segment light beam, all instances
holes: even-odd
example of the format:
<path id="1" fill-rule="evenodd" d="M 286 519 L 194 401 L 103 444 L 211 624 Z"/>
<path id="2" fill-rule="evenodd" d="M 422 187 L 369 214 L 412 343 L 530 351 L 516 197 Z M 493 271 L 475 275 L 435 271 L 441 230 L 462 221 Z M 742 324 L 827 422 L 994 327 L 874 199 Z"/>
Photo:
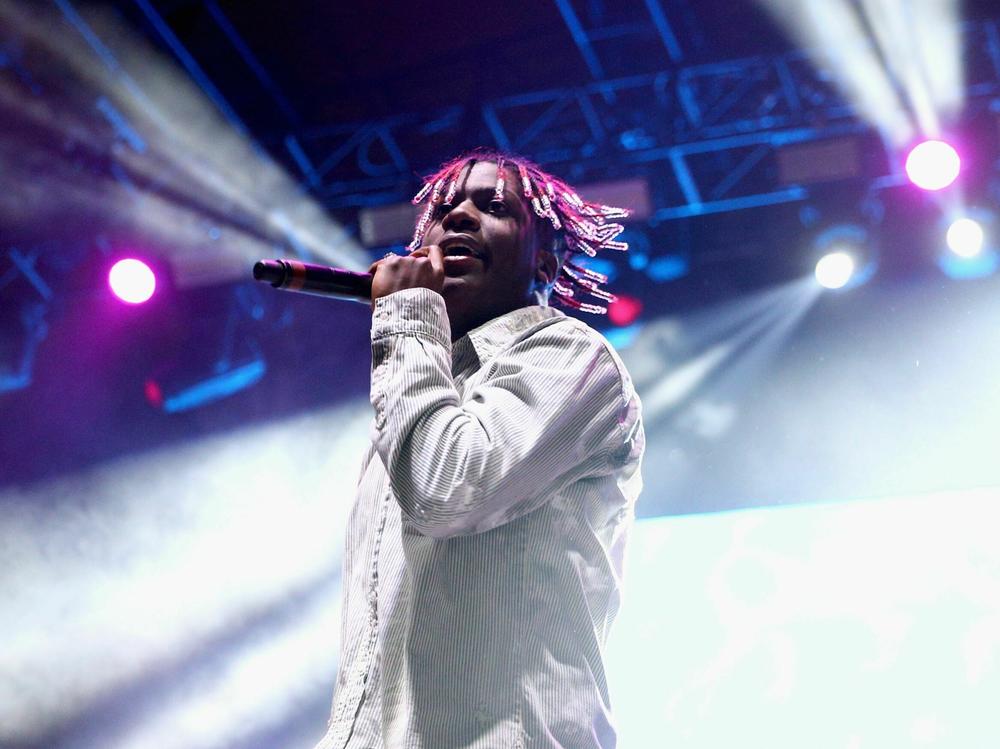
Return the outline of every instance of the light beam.
<path id="1" fill-rule="evenodd" d="M 368 254 L 286 171 L 232 125 L 188 76 L 107 10 L 62 0 L 53 4 L 0 2 L 0 27 L 19 42 L 19 65 L 31 74 L 30 82 L 11 76 L 0 77 L 0 119 L 6 126 L 0 145 L 0 160 L 4 165 L 0 195 L 0 221 L 25 233 L 54 225 L 73 237 L 95 225 L 115 236 L 125 236 L 169 260 L 175 285 L 182 287 L 247 278 L 254 261 L 281 251 L 347 267 L 366 267 Z"/>
<path id="2" fill-rule="evenodd" d="M 936 138 L 942 135 L 942 121 L 952 121 L 962 110 L 965 92 L 960 45 L 961 36 L 957 0 L 929 0 L 925 2 L 906 2 L 900 0 L 759 0 L 791 37 L 809 52 L 817 68 L 828 73 L 859 116 L 879 129 L 889 143 L 901 150 L 919 135 Z"/>

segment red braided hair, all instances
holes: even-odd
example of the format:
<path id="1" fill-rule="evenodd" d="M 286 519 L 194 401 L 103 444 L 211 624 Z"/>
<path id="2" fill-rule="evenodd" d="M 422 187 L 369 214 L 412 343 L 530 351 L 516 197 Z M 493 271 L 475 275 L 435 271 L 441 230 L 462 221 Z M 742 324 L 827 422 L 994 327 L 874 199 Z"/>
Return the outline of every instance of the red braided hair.
<path id="1" fill-rule="evenodd" d="M 410 247 L 411 251 L 420 247 L 438 206 L 450 204 L 456 194 L 462 170 L 478 161 L 494 162 L 497 166 L 496 199 L 503 198 L 508 169 L 517 175 L 521 185 L 522 198 L 538 218 L 546 219 L 561 242 L 560 273 L 551 288 L 558 302 L 568 307 L 596 314 L 607 313 L 606 304 L 615 300 L 614 296 L 601 288 L 608 278 L 571 260 L 580 254 L 592 257 L 601 249 L 628 250 L 628 244 L 616 239 L 625 228 L 613 220 L 628 217 L 628 210 L 585 201 L 565 182 L 545 172 L 528 160 L 491 149 L 477 149 L 446 162 L 436 173 L 425 178 L 423 187 L 411 201 L 416 205 L 428 202 L 416 224 Z M 581 300 L 580 295 L 596 298 L 597 303 Z"/>

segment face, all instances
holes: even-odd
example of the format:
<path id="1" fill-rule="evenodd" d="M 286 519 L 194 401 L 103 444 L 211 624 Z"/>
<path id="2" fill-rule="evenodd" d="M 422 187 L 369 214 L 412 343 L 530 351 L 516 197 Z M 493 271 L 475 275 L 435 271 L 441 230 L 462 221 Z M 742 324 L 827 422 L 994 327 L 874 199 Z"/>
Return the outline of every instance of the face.
<path id="1" fill-rule="evenodd" d="M 495 163 L 481 161 L 463 169 L 458 182 L 458 189 L 451 206 L 439 206 L 424 238 L 424 245 L 438 244 L 444 252 L 446 276 L 442 292 L 451 322 L 453 340 L 493 318 L 535 302 L 533 291 L 537 284 L 549 281 L 554 271 L 555 260 L 552 253 L 538 248 L 535 215 L 519 195 L 520 180 L 515 172 L 505 168 L 505 193 L 502 201 L 494 200 L 497 172 Z"/>

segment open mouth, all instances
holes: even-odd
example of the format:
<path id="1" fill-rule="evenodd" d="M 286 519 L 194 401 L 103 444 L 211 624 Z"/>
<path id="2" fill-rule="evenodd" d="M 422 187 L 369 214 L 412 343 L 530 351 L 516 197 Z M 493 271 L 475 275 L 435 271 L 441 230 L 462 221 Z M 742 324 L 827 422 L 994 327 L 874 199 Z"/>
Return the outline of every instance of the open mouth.
<path id="1" fill-rule="evenodd" d="M 448 246 L 444 253 L 446 257 L 478 257 L 478 253 L 470 247 L 458 244 Z"/>
<path id="2" fill-rule="evenodd" d="M 477 269 L 481 261 L 474 255 L 457 255 L 447 255 L 444 259 L 444 269 L 445 275 L 453 277 L 465 275 Z"/>
<path id="3" fill-rule="evenodd" d="M 447 276 L 458 276 L 463 275 L 477 268 L 480 263 L 484 263 L 484 259 L 476 248 L 455 241 L 444 248 L 445 272 Z"/>

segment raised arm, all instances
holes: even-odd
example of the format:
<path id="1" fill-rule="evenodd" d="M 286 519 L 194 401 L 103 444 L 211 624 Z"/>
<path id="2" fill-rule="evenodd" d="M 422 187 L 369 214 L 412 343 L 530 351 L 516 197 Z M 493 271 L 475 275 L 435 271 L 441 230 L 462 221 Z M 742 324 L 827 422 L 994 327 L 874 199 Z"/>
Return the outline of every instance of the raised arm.
<path id="1" fill-rule="evenodd" d="M 628 452 L 629 430 L 635 419 L 631 387 L 603 340 L 567 318 L 558 318 L 500 353 L 488 366 L 485 379 L 461 400 L 452 378 L 448 319 L 441 296 L 426 289 L 409 289 L 377 300 L 372 332 L 373 362 L 371 398 L 376 411 L 374 444 L 388 471 L 395 498 L 411 523 L 420 533 L 439 538 L 485 531 L 536 509 L 569 478 L 606 473 Z"/>

